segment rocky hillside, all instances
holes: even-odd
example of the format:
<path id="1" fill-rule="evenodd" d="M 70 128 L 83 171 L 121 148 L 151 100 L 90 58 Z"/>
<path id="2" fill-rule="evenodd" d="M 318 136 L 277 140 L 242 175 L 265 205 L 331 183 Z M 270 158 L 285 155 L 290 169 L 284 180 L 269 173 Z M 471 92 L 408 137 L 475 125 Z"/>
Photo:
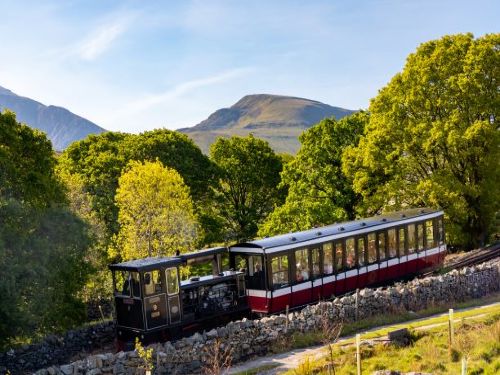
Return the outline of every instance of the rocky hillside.
<path id="1" fill-rule="evenodd" d="M 52 143 L 55 150 L 62 150 L 74 141 L 85 138 L 89 134 L 98 134 L 106 130 L 93 123 L 71 112 L 64 108 L 55 106 L 46 106 L 34 100 L 17 95 L 11 91 L 0 86 L 0 110 L 8 109 L 16 113 L 17 120 L 39 130 L 45 132 Z"/>
<path id="2" fill-rule="evenodd" d="M 277 152 L 286 152 L 295 154 L 299 147 L 298 136 L 305 130 L 325 118 L 334 116 L 337 120 L 354 112 L 354 111 L 332 106 L 316 101 L 301 98 L 263 94 L 246 96 L 229 108 L 220 109 L 213 113 L 205 120 L 193 127 L 180 129 L 178 131 L 185 133 L 195 141 L 206 154 L 210 146 L 218 136 L 246 135 L 252 133 L 256 136 L 267 140 Z"/>

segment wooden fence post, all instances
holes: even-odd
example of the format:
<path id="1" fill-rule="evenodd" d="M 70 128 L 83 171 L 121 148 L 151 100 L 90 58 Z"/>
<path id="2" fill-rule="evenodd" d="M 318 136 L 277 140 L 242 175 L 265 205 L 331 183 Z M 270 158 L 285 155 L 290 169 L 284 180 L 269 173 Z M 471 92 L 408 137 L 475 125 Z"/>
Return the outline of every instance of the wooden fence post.
<path id="1" fill-rule="evenodd" d="M 357 368 L 357 375 L 361 375 L 361 364 L 360 345 L 360 334 L 356 334 L 356 350 Z"/>
<path id="2" fill-rule="evenodd" d="M 359 288 L 356 289 L 355 300 L 355 320 L 357 321 L 359 317 L 359 297 L 360 299 L 359 292 Z"/>
<path id="3" fill-rule="evenodd" d="M 289 318 L 289 305 L 286 305 L 286 317 L 285 328 L 285 332 L 286 334 L 288 330 Z"/>
<path id="4" fill-rule="evenodd" d="M 462 366 L 461 375 L 466 375 L 467 373 L 467 361 L 466 357 L 463 357 L 462 360 Z"/>

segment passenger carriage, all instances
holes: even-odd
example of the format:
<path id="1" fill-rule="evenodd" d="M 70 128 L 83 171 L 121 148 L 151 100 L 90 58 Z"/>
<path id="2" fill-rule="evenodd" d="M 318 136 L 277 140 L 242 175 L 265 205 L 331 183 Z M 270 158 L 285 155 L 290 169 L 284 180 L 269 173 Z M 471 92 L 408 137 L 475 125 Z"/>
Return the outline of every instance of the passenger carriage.
<path id="1" fill-rule="evenodd" d="M 353 221 L 237 244 L 229 248 L 231 267 L 245 272 L 246 288 L 250 308 L 253 312 L 266 314 L 285 310 L 286 306 L 296 307 L 345 293 L 355 289 L 385 283 L 392 280 L 415 275 L 437 267 L 442 264 L 446 250 L 444 239 L 443 211 L 429 209 L 410 209 L 404 211 Z"/>

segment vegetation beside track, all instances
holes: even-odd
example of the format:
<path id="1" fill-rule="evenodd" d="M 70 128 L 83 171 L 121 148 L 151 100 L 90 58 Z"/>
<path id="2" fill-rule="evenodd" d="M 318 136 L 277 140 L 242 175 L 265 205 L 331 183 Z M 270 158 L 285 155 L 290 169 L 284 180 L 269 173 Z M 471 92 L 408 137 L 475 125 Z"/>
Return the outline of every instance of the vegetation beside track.
<path id="1" fill-rule="evenodd" d="M 498 374 L 500 370 L 500 304 L 488 307 L 472 309 L 455 314 L 455 337 L 454 344 L 450 351 L 448 345 L 448 328 L 446 316 L 422 320 L 412 324 L 387 327 L 362 335 L 361 353 L 363 373 L 372 373 L 373 371 L 387 369 L 405 372 L 416 371 L 437 374 L 459 374 L 462 366 L 462 357 L 467 359 L 468 374 Z M 349 374 L 356 374 L 356 364 L 354 340 L 348 340 L 334 346 L 334 362 L 336 375 Z M 408 347 L 401 348 L 383 343 L 374 343 L 374 339 L 383 337 L 390 331 L 408 326 L 411 332 L 412 342 Z M 297 368 L 286 374 L 328 374 L 327 366 L 328 362 L 326 352 L 325 356 L 318 359 L 307 358 L 299 364 Z"/>

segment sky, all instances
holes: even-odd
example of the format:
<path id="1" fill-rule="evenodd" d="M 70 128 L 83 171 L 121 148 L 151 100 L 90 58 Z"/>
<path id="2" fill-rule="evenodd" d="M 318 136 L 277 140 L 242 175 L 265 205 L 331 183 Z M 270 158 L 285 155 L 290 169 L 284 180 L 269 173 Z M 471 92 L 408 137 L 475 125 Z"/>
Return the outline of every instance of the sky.
<path id="1" fill-rule="evenodd" d="M 132 1 L 92 0 L 42 1 L 0 0 L 0 86 L 43 103 L 62 106 L 108 130 L 137 133 L 162 127 L 174 129 L 196 125 L 218 109 L 231 106 L 245 95 L 263 93 L 302 97 L 349 109 L 367 108 L 371 99 L 404 65 L 406 57 L 422 43 L 449 34 L 472 32 L 476 37 L 499 31 L 500 1 L 378 0 L 369 1 L 273 0 Z"/>

